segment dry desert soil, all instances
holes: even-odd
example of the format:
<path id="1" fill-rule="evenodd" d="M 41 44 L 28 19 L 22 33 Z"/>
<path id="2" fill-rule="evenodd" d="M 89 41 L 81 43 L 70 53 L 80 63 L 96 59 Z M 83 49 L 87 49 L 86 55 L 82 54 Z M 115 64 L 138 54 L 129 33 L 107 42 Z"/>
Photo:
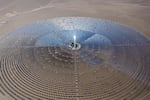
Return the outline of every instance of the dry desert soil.
<path id="1" fill-rule="evenodd" d="M 76 16 L 91 17 L 105 19 L 110 20 L 124 24 L 129 26 L 140 32 L 145 34 L 146 36 L 150 37 L 150 1 L 148 0 L 0 0 L 0 34 L 3 34 L 13 30 L 14 29 L 24 25 L 32 23 L 40 20 L 51 19 L 49 18 L 59 17 Z"/>

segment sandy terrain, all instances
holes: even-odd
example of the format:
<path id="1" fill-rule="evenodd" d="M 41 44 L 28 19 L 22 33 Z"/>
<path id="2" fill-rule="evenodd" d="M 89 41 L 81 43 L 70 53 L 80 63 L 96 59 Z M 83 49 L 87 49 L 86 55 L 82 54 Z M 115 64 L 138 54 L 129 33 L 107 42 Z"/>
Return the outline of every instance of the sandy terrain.
<path id="1" fill-rule="evenodd" d="M 3 34 L 8 32 L 18 27 L 40 20 L 48 19 L 50 18 L 64 16 L 80 16 L 93 17 L 111 20 L 114 21 L 127 25 L 141 32 L 150 37 L 150 1 L 148 0 L 106 0 L 56 0 L 8 0 L 0 0 L 0 33 Z"/>
<path id="2" fill-rule="evenodd" d="M 93 17 L 98 18 L 110 20 L 129 26 L 142 33 L 146 36 L 150 38 L 150 0 L 0 0 L 0 34 L 4 34 L 9 32 L 19 27 L 41 20 L 43 20 L 56 17 L 77 16 L 89 17 Z M 147 100 L 148 100 L 150 96 L 148 93 L 149 97 L 147 96 L 142 99 Z M 0 93 L 0 100 L 5 100 L 1 95 Z"/>

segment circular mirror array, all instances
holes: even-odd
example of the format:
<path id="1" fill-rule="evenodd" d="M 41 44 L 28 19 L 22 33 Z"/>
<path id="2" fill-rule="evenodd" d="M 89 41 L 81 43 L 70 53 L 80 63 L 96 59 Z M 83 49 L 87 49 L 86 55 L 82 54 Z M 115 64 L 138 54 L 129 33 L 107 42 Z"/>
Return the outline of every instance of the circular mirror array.
<path id="1" fill-rule="evenodd" d="M 91 18 L 77 17 L 64 17 L 60 18 L 56 18 L 48 20 L 41 21 L 28 25 L 19 28 L 5 35 L 1 36 L 0 41 L 0 93 L 6 97 L 16 100 L 142 100 L 150 91 L 150 40 L 140 33 L 125 26 L 111 21 Z"/>

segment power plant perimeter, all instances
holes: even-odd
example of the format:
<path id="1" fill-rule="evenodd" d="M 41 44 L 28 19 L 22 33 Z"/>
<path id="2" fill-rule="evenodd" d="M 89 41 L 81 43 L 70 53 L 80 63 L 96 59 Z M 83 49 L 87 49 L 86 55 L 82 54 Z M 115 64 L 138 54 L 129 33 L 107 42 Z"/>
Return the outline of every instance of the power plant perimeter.
<path id="1" fill-rule="evenodd" d="M 0 37 L 0 94 L 9 100 L 148 100 L 147 97 L 150 93 L 150 41 L 147 37 L 140 33 L 123 25 L 113 22 L 106 20 L 90 18 L 80 17 L 63 17 L 40 21 L 32 24 L 21 27 Z"/>

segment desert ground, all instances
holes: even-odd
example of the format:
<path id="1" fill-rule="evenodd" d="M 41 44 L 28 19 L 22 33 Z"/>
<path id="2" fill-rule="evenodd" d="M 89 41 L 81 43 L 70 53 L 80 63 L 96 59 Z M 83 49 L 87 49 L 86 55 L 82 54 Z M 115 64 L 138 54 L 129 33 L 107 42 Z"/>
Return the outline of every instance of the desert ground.
<path id="1" fill-rule="evenodd" d="M 0 34 L 4 34 L 14 29 L 22 26 L 28 24 L 41 20 L 49 19 L 52 18 L 57 17 L 76 16 L 91 17 L 105 19 L 110 20 L 124 24 L 129 26 L 140 32 L 145 34 L 146 36 L 150 37 L 150 1 L 148 0 L 0 0 Z"/>
<path id="2" fill-rule="evenodd" d="M 150 0 L 0 0 L 0 35 L 6 34 L 7 33 L 19 27 L 35 22 L 40 20 L 44 20 L 57 17 L 70 17 L 74 16 L 87 17 L 91 17 L 109 20 L 120 23 L 121 24 L 126 25 L 142 33 L 149 38 L 150 38 Z M 147 97 L 143 99 L 145 100 L 149 100 L 150 96 L 150 92 Z M 3 98 L 0 93 L 0 100 L 7 100 L 9 99 Z"/>

